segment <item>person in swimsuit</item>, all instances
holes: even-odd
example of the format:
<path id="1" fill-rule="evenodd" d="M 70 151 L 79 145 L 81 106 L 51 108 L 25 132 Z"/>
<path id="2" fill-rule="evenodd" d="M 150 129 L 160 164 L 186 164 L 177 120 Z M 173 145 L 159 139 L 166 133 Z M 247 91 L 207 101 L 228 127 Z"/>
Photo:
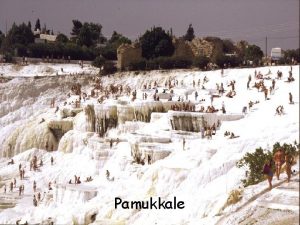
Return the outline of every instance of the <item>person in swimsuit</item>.
<path id="1" fill-rule="evenodd" d="M 287 182 L 290 182 L 291 174 L 291 167 L 293 163 L 293 158 L 290 154 L 286 154 L 285 157 L 286 169 L 287 179 L 288 177 Z"/>
<path id="2" fill-rule="evenodd" d="M 263 172 L 263 173 L 267 179 L 269 184 L 269 188 L 272 189 L 272 181 L 273 177 L 272 164 L 272 160 L 268 160 L 270 161 L 266 161 L 264 165 Z"/>
<path id="3" fill-rule="evenodd" d="M 273 159 L 275 163 L 275 165 L 276 171 L 275 171 L 277 179 L 279 180 L 279 179 L 281 168 L 284 162 L 285 157 L 284 154 L 283 150 L 280 148 L 281 149 L 277 150 L 278 151 L 274 154 Z"/>

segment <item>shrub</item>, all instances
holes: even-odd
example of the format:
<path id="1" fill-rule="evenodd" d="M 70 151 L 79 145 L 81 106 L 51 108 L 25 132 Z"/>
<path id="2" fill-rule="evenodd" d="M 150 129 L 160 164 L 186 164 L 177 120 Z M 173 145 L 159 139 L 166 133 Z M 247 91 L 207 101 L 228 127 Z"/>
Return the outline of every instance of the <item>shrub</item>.
<path id="1" fill-rule="evenodd" d="M 109 44 L 104 47 L 100 49 L 101 53 L 105 59 L 110 60 L 117 60 L 117 48 L 112 45 L 113 44 Z"/>
<path id="2" fill-rule="evenodd" d="M 155 70 L 159 69 L 159 64 L 157 59 L 153 59 L 155 60 L 148 60 L 146 63 L 146 69 L 149 70 Z"/>
<path id="3" fill-rule="evenodd" d="M 227 59 L 227 64 L 231 66 L 232 67 L 236 67 L 241 65 L 242 61 L 239 57 L 235 56 L 229 56 Z"/>
<path id="4" fill-rule="evenodd" d="M 130 63 L 129 66 L 129 70 L 145 70 L 146 68 L 146 61 L 144 60 L 139 60 L 141 61 Z"/>
<path id="5" fill-rule="evenodd" d="M 246 153 L 246 154 L 241 160 L 237 162 L 237 168 L 246 167 L 246 179 L 242 179 L 242 182 L 245 187 L 247 186 L 256 184 L 264 180 L 264 174 L 262 173 L 263 167 L 266 161 L 268 161 L 272 159 L 272 153 L 269 151 L 265 151 L 261 148 L 257 148 L 254 153 Z"/>
<path id="6" fill-rule="evenodd" d="M 105 63 L 105 60 L 102 56 L 98 56 L 93 60 L 92 65 L 95 67 L 101 68 Z"/>
<path id="7" fill-rule="evenodd" d="M 200 69 L 204 69 L 206 68 L 208 63 L 209 63 L 209 58 L 205 56 L 200 56 L 196 57 L 193 63 L 195 67 L 196 67 Z"/>
<path id="8" fill-rule="evenodd" d="M 160 69 L 170 69 L 174 68 L 174 60 L 168 57 L 161 57 L 157 58 L 157 61 Z"/>
<path id="9" fill-rule="evenodd" d="M 22 44 L 15 44 L 14 46 L 15 52 L 17 56 L 28 56 L 28 54 L 26 46 Z"/>
<path id="10" fill-rule="evenodd" d="M 5 53 L 4 55 L 4 59 L 6 63 L 12 63 L 13 62 L 13 58 L 11 53 Z"/>
<path id="11" fill-rule="evenodd" d="M 226 63 L 227 66 L 234 67 L 239 66 L 241 63 L 241 59 L 239 57 L 232 55 L 234 56 L 223 55 L 225 54 L 220 54 L 215 57 L 215 64 L 219 66 L 221 68 L 223 68 Z"/>
<path id="12" fill-rule="evenodd" d="M 181 58 L 175 58 L 173 59 L 174 63 L 174 68 L 183 69 L 190 68 L 192 64 L 192 61 L 187 59 Z"/>
<path id="13" fill-rule="evenodd" d="M 64 44 L 60 43 L 33 43 L 28 46 L 29 55 L 32 57 L 36 58 L 40 58 L 47 57 L 47 56 L 57 58 L 66 57 L 70 56 L 72 60 L 92 60 L 96 57 L 96 53 L 90 48 L 85 47 L 81 47 L 73 43 L 68 43 Z"/>
<path id="14" fill-rule="evenodd" d="M 108 61 L 106 62 L 105 63 L 103 67 L 102 74 L 103 75 L 112 74 L 116 72 L 117 70 L 117 69 L 114 63 L 109 61 Z"/>

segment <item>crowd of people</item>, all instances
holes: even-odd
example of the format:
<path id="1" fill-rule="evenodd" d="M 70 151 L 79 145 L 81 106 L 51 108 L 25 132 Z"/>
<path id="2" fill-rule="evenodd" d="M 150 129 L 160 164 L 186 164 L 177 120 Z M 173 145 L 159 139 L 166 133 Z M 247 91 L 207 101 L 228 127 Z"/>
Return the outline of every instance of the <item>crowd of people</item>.
<path id="1" fill-rule="evenodd" d="M 18 189 L 18 195 L 20 196 L 24 195 L 25 186 L 23 181 L 25 178 L 25 170 L 26 166 L 23 166 L 20 162 L 18 166 L 19 172 L 20 184 L 18 188 L 17 187 L 17 180 L 15 177 L 9 184 L 9 192 L 12 193 L 14 192 L 14 189 Z M 44 166 L 42 158 L 38 163 L 38 159 L 36 155 L 35 155 L 31 158 L 30 163 L 30 171 L 36 172 L 40 167 Z M 41 200 L 41 193 L 37 191 L 37 183 L 34 179 L 32 186 L 34 195 L 33 196 L 33 205 L 36 207 Z M 7 189 L 6 184 L 4 184 L 3 191 L 4 195 L 5 194 L 7 193 Z M 14 165 L 15 163 L 13 159 L 12 159 L 6 164 L 10 165 Z M 51 155 L 50 162 L 50 163 L 52 167 L 54 163 L 54 159 Z M 52 190 L 51 182 L 49 182 L 48 187 L 49 190 Z"/>

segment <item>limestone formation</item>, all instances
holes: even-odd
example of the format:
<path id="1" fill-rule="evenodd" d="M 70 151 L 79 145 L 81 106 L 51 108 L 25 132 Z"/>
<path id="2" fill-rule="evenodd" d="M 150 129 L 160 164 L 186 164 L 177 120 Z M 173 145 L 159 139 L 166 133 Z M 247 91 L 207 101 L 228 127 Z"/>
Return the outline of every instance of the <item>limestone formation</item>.
<path id="1" fill-rule="evenodd" d="M 13 156 L 29 149 L 34 148 L 44 149 L 50 151 L 57 150 L 58 142 L 55 136 L 49 128 L 46 123 L 40 123 L 37 121 L 31 121 L 19 127 L 12 132 L 5 141 L 3 145 L 4 149 L 2 153 L 2 157 L 13 157 Z"/>
<path id="2" fill-rule="evenodd" d="M 49 128 L 53 133 L 57 140 L 58 142 L 64 134 L 70 130 L 74 129 L 73 128 L 73 120 L 71 119 L 65 119 L 61 120 L 50 120 L 47 124 Z"/>
<path id="3" fill-rule="evenodd" d="M 87 105 L 84 109 L 84 111 L 86 119 L 86 131 L 89 132 L 95 132 L 95 121 L 96 121 L 95 117 L 95 113 L 94 106 L 92 105 Z"/>

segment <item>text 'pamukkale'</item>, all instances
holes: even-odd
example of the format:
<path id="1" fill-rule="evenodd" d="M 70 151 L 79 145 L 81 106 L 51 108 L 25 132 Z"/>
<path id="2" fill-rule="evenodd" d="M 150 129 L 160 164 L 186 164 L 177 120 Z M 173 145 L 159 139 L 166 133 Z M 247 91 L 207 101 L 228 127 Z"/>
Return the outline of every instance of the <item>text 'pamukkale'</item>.
<path id="1" fill-rule="evenodd" d="M 183 209 L 185 206 L 183 201 L 177 201 L 176 197 L 174 195 L 173 201 L 164 201 L 160 198 L 162 197 L 158 197 L 158 200 L 154 200 L 151 196 L 150 199 L 147 201 L 123 201 L 121 198 L 117 197 L 115 199 L 115 209 L 117 209 L 119 205 L 119 207 L 125 209 Z"/>

